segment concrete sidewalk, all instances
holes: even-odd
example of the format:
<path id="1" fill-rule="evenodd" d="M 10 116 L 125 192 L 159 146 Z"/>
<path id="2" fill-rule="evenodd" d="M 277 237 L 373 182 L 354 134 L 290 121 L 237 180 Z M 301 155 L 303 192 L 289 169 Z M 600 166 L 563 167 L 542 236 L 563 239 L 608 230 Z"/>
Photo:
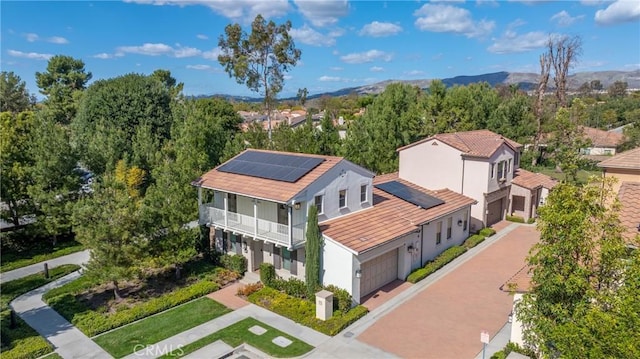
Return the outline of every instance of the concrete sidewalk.
<path id="1" fill-rule="evenodd" d="M 38 273 L 43 271 L 44 263 L 48 263 L 49 268 L 53 268 L 65 264 L 74 264 L 81 265 L 87 263 L 90 257 L 89 250 L 86 250 L 74 253 L 38 263 L 6 272 L 0 274 L 0 283 L 4 283 L 13 280 L 25 277 L 29 275 Z"/>
<path id="2" fill-rule="evenodd" d="M 95 343 L 76 328 L 70 323 L 42 301 L 42 295 L 52 289 L 63 285 L 76 279 L 80 276 L 80 272 L 74 272 L 51 283 L 20 296 L 11 302 L 11 306 L 14 310 L 23 320 L 51 343 L 55 348 L 57 353 L 66 359 L 75 358 L 111 358 L 111 356 Z"/>

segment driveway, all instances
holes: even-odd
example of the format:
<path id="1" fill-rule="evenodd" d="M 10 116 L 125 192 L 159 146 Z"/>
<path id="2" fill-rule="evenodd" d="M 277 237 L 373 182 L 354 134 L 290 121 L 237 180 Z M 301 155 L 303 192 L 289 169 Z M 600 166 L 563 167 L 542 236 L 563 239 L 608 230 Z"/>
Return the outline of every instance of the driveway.
<path id="1" fill-rule="evenodd" d="M 392 354 L 405 358 L 474 358 L 482 349 L 480 334 L 482 330 L 488 330 L 492 338 L 505 323 L 512 308 L 512 296 L 500 290 L 501 286 L 524 265 L 525 259 L 531 246 L 539 240 L 539 235 L 533 226 L 519 226 L 461 265 L 376 321 L 357 337 L 358 340 Z"/>

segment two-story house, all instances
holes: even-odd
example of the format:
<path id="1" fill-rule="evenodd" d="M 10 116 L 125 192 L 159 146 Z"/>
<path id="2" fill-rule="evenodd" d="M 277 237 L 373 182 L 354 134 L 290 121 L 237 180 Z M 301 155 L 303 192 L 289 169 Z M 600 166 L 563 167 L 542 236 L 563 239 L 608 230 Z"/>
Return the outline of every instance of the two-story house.
<path id="1" fill-rule="evenodd" d="M 247 150 L 205 174 L 193 183 L 199 190 L 200 224 L 210 227 L 210 238 L 217 251 L 242 255 L 247 258 L 249 271 L 256 271 L 263 262 L 274 264 L 278 275 L 286 278 L 292 276 L 304 279 L 305 261 L 305 240 L 308 208 L 316 205 L 324 241 L 321 256 L 321 278 L 323 285 L 333 284 L 347 290 L 357 302 L 380 287 L 396 279 L 404 279 L 409 273 L 451 246 L 461 244 L 469 235 L 471 206 L 476 201 L 447 189 L 429 190 L 400 178 L 395 174 L 376 177 L 370 172 L 340 157 L 323 156 L 258 150 Z"/>
<path id="2" fill-rule="evenodd" d="M 447 188 L 472 198 L 478 202 L 471 209 L 472 230 L 491 225 L 505 218 L 509 206 L 511 183 L 519 165 L 521 144 L 487 130 L 472 131 L 440 134 L 424 139 L 398 149 L 400 159 L 399 174 L 401 178 L 426 188 Z"/>

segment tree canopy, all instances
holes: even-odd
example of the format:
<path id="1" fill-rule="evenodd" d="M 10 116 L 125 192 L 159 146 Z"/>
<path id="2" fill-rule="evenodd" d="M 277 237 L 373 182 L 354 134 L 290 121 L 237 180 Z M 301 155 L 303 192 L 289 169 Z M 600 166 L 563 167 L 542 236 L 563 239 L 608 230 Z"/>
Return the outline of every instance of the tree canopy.
<path id="1" fill-rule="evenodd" d="M 26 83 L 17 75 L 12 72 L 1 71 L 0 76 L 0 112 L 9 111 L 7 112 L 18 113 L 28 110 L 31 104 L 31 97 L 26 87 Z"/>

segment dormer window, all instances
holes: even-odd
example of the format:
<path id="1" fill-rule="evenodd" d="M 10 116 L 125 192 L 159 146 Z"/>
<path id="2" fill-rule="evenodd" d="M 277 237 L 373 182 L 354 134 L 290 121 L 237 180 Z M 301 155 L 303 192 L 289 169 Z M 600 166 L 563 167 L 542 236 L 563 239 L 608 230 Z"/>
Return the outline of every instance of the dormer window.
<path id="1" fill-rule="evenodd" d="M 497 170 L 497 176 L 499 181 L 503 181 L 506 180 L 507 166 L 507 162 L 505 161 L 501 161 L 498 163 Z"/>

